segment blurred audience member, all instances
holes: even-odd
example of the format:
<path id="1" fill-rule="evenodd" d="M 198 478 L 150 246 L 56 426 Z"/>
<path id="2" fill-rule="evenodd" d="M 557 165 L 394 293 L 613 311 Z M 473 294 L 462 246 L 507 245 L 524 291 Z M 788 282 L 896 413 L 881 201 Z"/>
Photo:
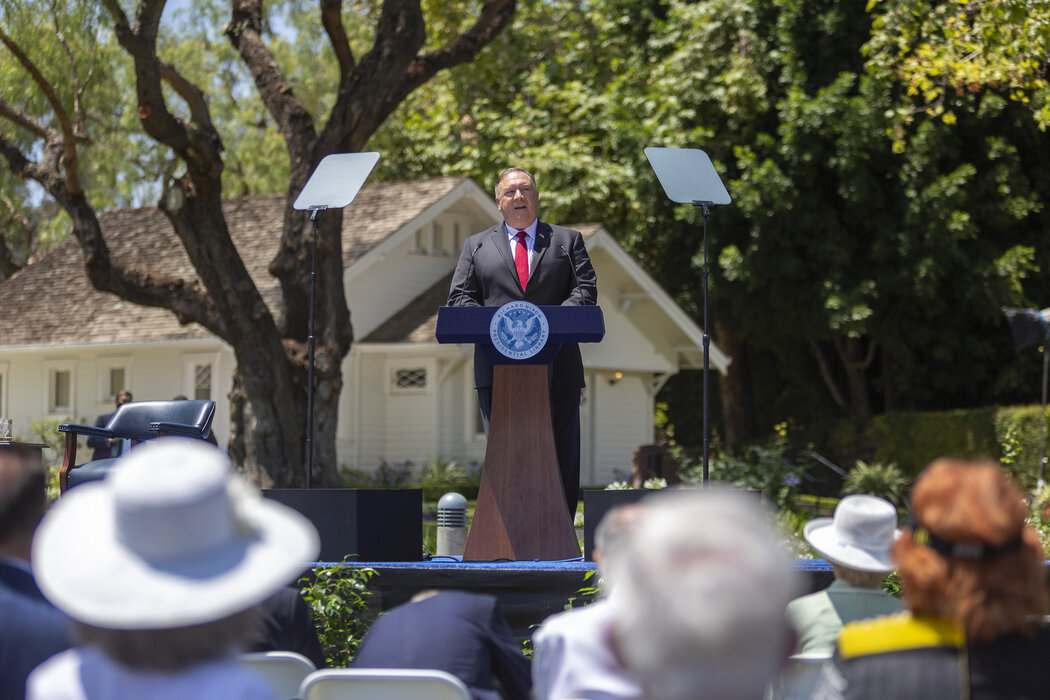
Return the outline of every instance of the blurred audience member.
<path id="1" fill-rule="evenodd" d="M 92 461 L 114 458 L 120 455 L 122 439 L 90 436 L 87 440 L 87 446 L 93 448 Z M 115 402 L 117 408 L 124 404 L 133 402 L 131 391 L 123 390 L 117 394 Z M 115 411 L 98 416 L 94 423 L 95 427 L 105 427 L 113 417 Z"/>
<path id="2" fill-rule="evenodd" d="M 10 445 L 0 448 L 0 699 L 18 700 L 24 697 L 26 678 L 34 667 L 53 655 L 71 646 L 67 618 L 49 603 L 37 586 L 30 565 L 31 544 L 34 532 L 46 509 L 45 472 L 38 460 L 33 459 L 17 446 Z"/>
<path id="3" fill-rule="evenodd" d="M 54 656 L 31 673 L 26 690 L 29 700 L 61 698 L 240 700 L 273 697 L 265 681 L 240 667 L 235 657 L 257 630 L 256 606 L 299 573 L 319 551 L 318 535 L 311 524 L 297 513 L 260 495 L 231 473 L 226 455 L 205 443 L 179 438 L 163 438 L 143 445 L 122 458 L 106 480 L 88 483 L 66 494 L 43 520 L 32 548 L 40 587 L 52 602 L 74 619 L 81 646 Z"/>
<path id="4" fill-rule="evenodd" d="M 291 651 L 301 654 L 310 660 L 317 669 L 329 666 L 321 646 L 311 611 L 302 597 L 297 585 L 288 587 L 284 587 L 268 598 L 258 607 L 259 623 L 256 634 L 248 647 L 248 651 Z"/>
<path id="5" fill-rule="evenodd" d="M 796 653 L 834 653 L 838 632 L 844 623 L 900 612 L 901 601 L 882 590 L 882 582 L 892 569 L 890 551 L 897 533 L 897 510 L 889 501 L 870 495 L 851 495 L 842 499 L 836 507 L 833 518 L 816 518 L 805 526 L 804 535 L 811 548 L 833 565 L 835 579 L 827 589 L 793 600 L 787 607 L 788 618 L 799 636 Z"/>
<path id="6" fill-rule="evenodd" d="M 779 672 L 795 644 L 794 635 L 785 619 L 785 607 L 798 590 L 795 569 L 763 515 L 753 495 L 710 488 L 702 491 L 676 491 L 648 498 L 626 553 L 631 565 L 620 568 L 610 599 L 614 617 L 614 639 L 622 662 L 639 680 L 647 700 L 754 700 L 762 697 L 767 683 Z"/>
<path id="7" fill-rule="evenodd" d="M 431 591 L 420 592 L 410 601 L 390 610 L 375 621 L 363 639 L 352 664 L 356 668 L 407 668 L 443 670 L 462 680 L 475 700 L 499 700 L 501 696 L 494 687 L 493 676 L 497 677 L 506 696 L 512 700 L 528 700 L 530 692 L 529 662 L 523 655 L 498 607 L 496 597 L 457 591 Z"/>
<path id="8" fill-rule="evenodd" d="M 1047 608 L 1044 556 L 1038 535 L 1025 525 L 1026 503 L 1023 495 L 996 462 L 938 459 L 927 468 L 916 483 L 911 500 L 913 526 L 904 529 L 892 551 L 902 579 L 907 613 L 849 624 L 843 628 L 834 664 L 827 666 L 817 698 L 880 698 L 938 700 L 942 698 L 1046 698 L 1050 693 L 1050 632 L 1042 620 Z"/>
<path id="9" fill-rule="evenodd" d="M 627 564 L 625 552 L 630 534 L 637 522 L 642 506 L 636 503 L 609 510 L 596 529 L 593 556 L 602 578 L 602 599 L 581 607 L 549 617 L 533 635 L 534 653 L 532 663 L 533 694 L 536 700 L 557 700 L 569 698 L 585 698 L 591 700 L 607 700 L 643 697 L 641 688 L 631 674 L 624 669 L 613 648 L 611 607 L 605 598 L 615 585 L 619 570 Z"/>

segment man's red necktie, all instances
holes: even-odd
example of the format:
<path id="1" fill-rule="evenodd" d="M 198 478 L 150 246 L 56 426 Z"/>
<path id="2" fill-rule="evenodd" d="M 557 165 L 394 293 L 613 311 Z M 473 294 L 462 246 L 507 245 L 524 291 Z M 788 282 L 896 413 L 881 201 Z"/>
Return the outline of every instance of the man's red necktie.
<path id="1" fill-rule="evenodd" d="M 516 234 L 517 244 L 514 260 L 516 269 L 522 289 L 525 290 L 529 276 L 529 270 L 528 251 L 526 245 L 527 232 L 521 231 Z"/>

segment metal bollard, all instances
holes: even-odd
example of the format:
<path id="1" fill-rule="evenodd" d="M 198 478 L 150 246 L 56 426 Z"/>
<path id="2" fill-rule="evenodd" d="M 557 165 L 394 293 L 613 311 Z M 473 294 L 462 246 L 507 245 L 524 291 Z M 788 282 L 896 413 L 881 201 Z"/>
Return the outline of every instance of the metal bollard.
<path id="1" fill-rule="evenodd" d="M 462 556 L 464 551 L 467 537 L 466 508 L 468 503 L 466 498 L 459 493 L 451 492 L 442 496 L 438 503 L 437 520 L 436 556 Z"/>

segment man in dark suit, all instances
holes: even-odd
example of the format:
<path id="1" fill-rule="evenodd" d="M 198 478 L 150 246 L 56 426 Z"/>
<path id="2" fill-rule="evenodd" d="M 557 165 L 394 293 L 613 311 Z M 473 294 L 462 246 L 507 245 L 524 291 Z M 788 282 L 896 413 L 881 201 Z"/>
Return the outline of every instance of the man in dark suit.
<path id="1" fill-rule="evenodd" d="M 352 664 L 356 668 L 407 668 L 443 670 L 462 680 L 475 700 L 500 700 L 501 696 L 494 686 L 493 676 L 498 678 L 505 697 L 511 700 L 528 700 L 531 688 L 530 665 L 522 653 L 498 607 L 496 597 L 459 591 L 431 591 L 418 593 L 411 601 L 390 610 L 375 621 L 362 641 Z"/>
<path id="2" fill-rule="evenodd" d="M 33 534 L 46 509 L 44 471 L 38 459 L 18 446 L 11 445 L 0 448 L 0 698 L 18 700 L 24 697 L 26 677 L 33 668 L 53 655 L 71 646 L 66 618 L 45 599 L 37 586 L 30 567 L 30 551 Z"/>
<path id="3" fill-rule="evenodd" d="M 93 448 L 92 461 L 114 458 L 121 454 L 121 440 L 117 438 L 93 437 L 87 438 L 87 446 Z M 133 400 L 131 392 L 126 390 L 121 390 L 116 397 L 116 408 Z M 100 415 L 95 422 L 95 427 L 106 427 L 116 411 Z"/>
<path id="4" fill-rule="evenodd" d="M 499 175 L 495 188 L 495 202 L 505 222 L 467 238 L 452 279 L 448 306 L 500 306 L 512 301 L 524 300 L 539 305 L 594 305 L 597 300 L 596 277 L 579 231 L 549 224 L 538 219 L 538 190 L 531 174 L 521 168 L 509 168 Z M 551 386 L 551 408 L 555 445 L 570 517 L 575 514 L 579 488 L 580 437 L 579 407 L 584 380 L 583 364 L 578 344 L 565 343 L 552 363 Z M 492 367 L 480 348 L 476 348 L 474 358 L 475 385 L 486 431 L 491 408 Z"/>

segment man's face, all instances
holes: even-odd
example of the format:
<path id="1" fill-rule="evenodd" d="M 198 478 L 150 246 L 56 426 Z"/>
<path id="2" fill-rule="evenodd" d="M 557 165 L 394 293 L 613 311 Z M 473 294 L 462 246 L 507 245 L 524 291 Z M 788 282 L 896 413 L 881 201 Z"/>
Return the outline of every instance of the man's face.
<path id="1" fill-rule="evenodd" d="M 500 181 L 496 203 L 508 227 L 520 230 L 524 229 L 536 220 L 538 212 L 538 193 L 527 174 L 520 171 L 511 171 Z"/>

